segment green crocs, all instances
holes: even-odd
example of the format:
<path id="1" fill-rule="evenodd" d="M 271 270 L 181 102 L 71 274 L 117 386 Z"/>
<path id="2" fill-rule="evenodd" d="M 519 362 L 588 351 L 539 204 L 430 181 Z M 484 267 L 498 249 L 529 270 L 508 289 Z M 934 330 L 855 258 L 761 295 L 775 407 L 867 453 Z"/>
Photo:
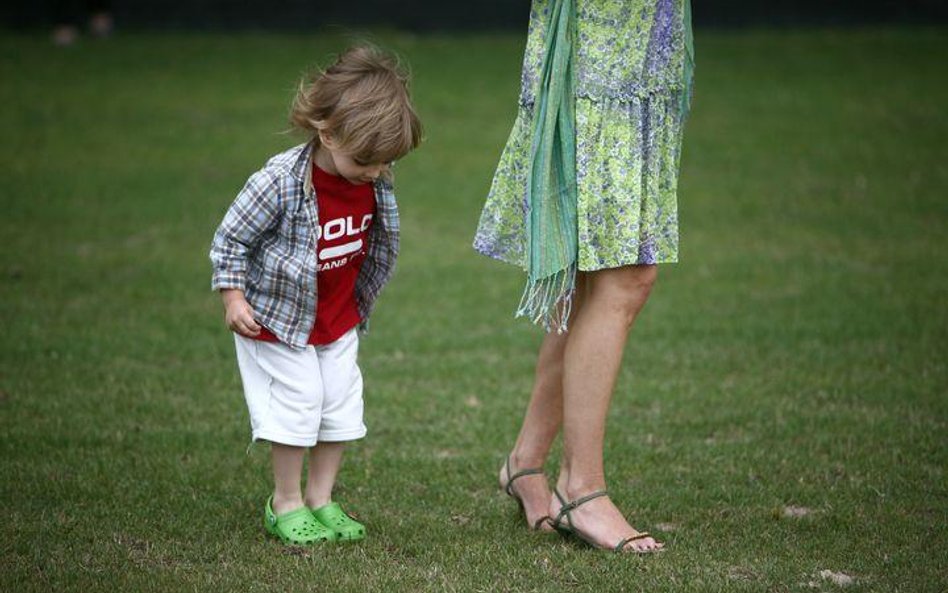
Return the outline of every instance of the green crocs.
<path id="1" fill-rule="evenodd" d="M 316 509 L 312 509 L 312 516 L 325 526 L 334 532 L 335 541 L 356 541 L 364 539 L 366 533 L 365 526 L 357 521 L 345 512 L 338 503 L 333 502 Z"/>
<path id="2" fill-rule="evenodd" d="M 265 527 L 269 533 L 276 536 L 285 544 L 304 545 L 310 545 L 321 542 L 330 542 L 336 540 L 336 532 L 316 520 L 308 508 L 304 507 L 277 516 L 272 509 L 272 496 L 267 500 L 265 514 Z"/>

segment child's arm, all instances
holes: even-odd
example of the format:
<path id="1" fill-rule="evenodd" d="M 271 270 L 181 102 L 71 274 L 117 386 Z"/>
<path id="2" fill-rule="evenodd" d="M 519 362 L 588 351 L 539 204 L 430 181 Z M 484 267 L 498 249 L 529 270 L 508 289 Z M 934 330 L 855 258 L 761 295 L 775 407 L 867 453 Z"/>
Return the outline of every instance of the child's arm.
<path id="1" fill-rule="evenodd" d="M 230 329 L 245 336 L 251 337 L 259 334 L 260 326 L 254 319 L 254 313 L 245 297 L 247 267 L 251 254 L 257 247 L 262 236 L 278 224 L 282 209 L 279 177 L 266 170 L 262 170 L 251 176 L 226 213 L 222 222 L 215 233 L 210 254 L 213 266 L 212 289 L 220 291 L 225 308 L 226 323 Z"/>

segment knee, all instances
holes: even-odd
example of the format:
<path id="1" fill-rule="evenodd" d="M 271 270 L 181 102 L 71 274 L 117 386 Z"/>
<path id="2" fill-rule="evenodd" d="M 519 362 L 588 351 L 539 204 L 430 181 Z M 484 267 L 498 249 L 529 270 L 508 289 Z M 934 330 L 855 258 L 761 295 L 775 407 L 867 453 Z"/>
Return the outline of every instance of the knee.
<path id="1" fill-rule="evenodd" d="M 604 299 L 607 307 L 613 317 L 627 328 L 631 326 L 635 318 L 645 303 L 657 278 L 657 266 L 636 266 L 622 269 L 604 285 Z"/>

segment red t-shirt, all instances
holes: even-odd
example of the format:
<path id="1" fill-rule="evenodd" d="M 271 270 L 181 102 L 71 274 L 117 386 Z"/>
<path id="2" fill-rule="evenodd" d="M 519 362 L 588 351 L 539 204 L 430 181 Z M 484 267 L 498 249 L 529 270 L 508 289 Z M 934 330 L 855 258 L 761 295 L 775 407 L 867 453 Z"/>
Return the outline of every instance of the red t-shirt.
<path id="1" fill-rule="evenodd" d="M 332 343 L 361 322 L 355 296 L 355 284 L 366 253 L 369 229 L 375 215 L 375 198 L 373 185 L 369 183 L 357 185 L 351 183 L 343 177 L 330 174 L 314 165 L 312 169 L 320 225 L 317 231 L 317 293 L 316 320 L 307 343 L 314 345 L 322 345 Z M 273 342 L 279 340 L 264 327 L 256 339 Z"/>

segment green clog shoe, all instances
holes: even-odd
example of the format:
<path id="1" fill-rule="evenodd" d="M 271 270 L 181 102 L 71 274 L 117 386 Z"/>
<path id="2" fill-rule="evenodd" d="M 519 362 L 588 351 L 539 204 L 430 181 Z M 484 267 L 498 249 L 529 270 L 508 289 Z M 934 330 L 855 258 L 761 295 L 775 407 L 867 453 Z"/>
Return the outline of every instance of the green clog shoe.
<path id="1" fill-rule="evenodd" d="M 264 523 L 267 531 L 278 538 L 286 544 L 306 546 L 322 542 L 330 542 L 336 540 L 336 532 L 328 528 L 315 518 L 309 509 L 304 507 L 278 515 L 275 514 L 272 508 L 272 496 L 267 499 Z"/>
<path id="2" fill-rule="evenodd" d="M 336 541 L 356 541 L 364 539 L 366 534 L 365 526 L 346 513 L 338 503 L 332 502 L 321 507 L 311 510 L 313 517 L 320 523 L 332 531 Z"/>

